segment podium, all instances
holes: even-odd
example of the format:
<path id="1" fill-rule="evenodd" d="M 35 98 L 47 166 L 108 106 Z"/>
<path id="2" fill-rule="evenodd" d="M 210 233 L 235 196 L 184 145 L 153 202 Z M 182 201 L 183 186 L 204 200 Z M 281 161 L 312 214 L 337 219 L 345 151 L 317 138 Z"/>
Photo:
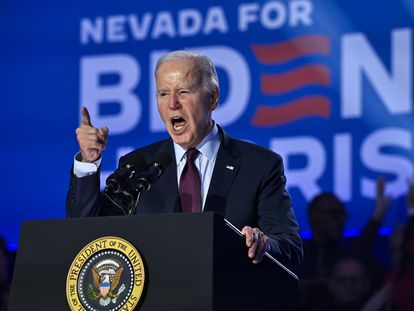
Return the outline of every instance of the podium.
<path id="1" fill-rule="evenodd" d="M 86 256 L 95 254 L 97 259 L 102 253 L 97 244 L 90 243 L 105 237 L 117 237 L 130 243 L 139 253 L 145 275 L 142 280 L 143 288 L 137 305 L 133 307 L 129 302 L 117 310 L 169 311 L 200 311 L 235 310 L 239 311 L 282 310 L 297 310 L 298 286 L 296 276 L 277 262 L 266 256 L 260 264 L 253 264 L 248 257 L 244 239 L 231 229 L 220 215 L 212 213 L 201 213 L 197 214 L 161 214 L 153 215 L 82 218 L 59 220 L 35 221 L 23 223 L 12 285 L 9 310 L 71 310 L 67 295 L 79 295 L 68 289 L 68 279 L 71 269 L 78 278 L 84 277 L 85 287 L 89 286 L 87 292 L 98 300 L 100 291 L 106 286 L 104 281 L 94 287 L 92 279 L 93 272 L 82 272 L 81 263 L 88 267 Z M 77 304 L 76 310 L 115 310 L 110 301 L 108 306 L 97 307 Z M 123 257 L 132 257 L 132 251 L 127 251 Z M 134 257 L 131 272 L 138 265 Z M 114 283 L 114 274 L 112 270 L 111 287 Z M 127 281 L 120 281 L 123 285 L 129 286 Z M 80 278 L 76 283 L 82 288 Z M 92 263 L 96 271 L 99 265 Z"/>

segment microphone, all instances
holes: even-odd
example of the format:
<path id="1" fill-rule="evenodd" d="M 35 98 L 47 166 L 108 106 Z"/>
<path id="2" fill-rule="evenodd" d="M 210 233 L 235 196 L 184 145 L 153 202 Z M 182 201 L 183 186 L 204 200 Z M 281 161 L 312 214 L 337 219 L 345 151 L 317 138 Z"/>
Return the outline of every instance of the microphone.
<path id="1" fill-rule="evenodd" d="M 142 169 L 145 165 L 145 159 L 139 154 L 137 153 L 132 155 L 126 159 L 121 163 L 119 168 L 117 169 L 111 174 L 107 177 L 106 183 L 105 192 L 114 193 L 118 193 L 123 192 L 122 184 L 128 179 L 129 179 L 135 174 Z"/>
<path id="2" fill-rule="evenodd" d="M 168 153 L 160 153 L 155 156 L 150 165 L 146 165 L 144 159 L 141 155 L 137 154 L 125 160 L 116 171 L 109 176 L 106 182 L 106 187 L 104 192 L 107 198 L 126 215 L 134 215 L 137 207 L 140 197 L 143 192 L 148 191 L 163 173 L 165 169 L 170 165 L 172 158 Z M 144 167 L 148 167 L 148 169 L 144 171 Z"/>
<path id="3" fill-rule="evenodd" d="M 159 178 L 163 173 L 167 167 L 172 163 L 172 157 L 168 153 L 162 152 L 155 156 L 155 157 L 151 162 L 150 166 L 146 172 L 142 174 L 137 176 L 138 178 L 135 185 L 135 191 L 140 193 L 148 191 L 151 187 Z"/>

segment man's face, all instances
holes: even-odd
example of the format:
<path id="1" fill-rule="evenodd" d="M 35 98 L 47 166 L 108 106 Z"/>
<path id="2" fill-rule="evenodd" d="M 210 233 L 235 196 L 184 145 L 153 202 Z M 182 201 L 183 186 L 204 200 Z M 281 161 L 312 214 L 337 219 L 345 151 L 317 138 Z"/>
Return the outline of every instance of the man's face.
<path id="1" fill-rule="evenodd" d="M 334 298 L 336 302 L 342 303 L 346 303 L 358 301 L 362 296 L 368 292 L 369 288 L 369 282 L 366 276 L 364 267 L 357 261 L 350 259 L 337 263 L 334 269 L 333 274 L 330 278 L 329 285 L 329 289 Z"/>
<path id="2" fill-rule="evenodd" d="M 209 132 L 212 126 L 211 113 L 217 106 L 218 98 L 218 91 L 211 93 L 202 85 L 202 75 L 196 60 L 190 58 L 171 61 L 161 64 L 156 73 L 157 87 L 157 97 L 158 109 L 163 121 L 166 125 L 167 130 L 174 142 L 185 148 L 196 147 Z"/>
<path id="3" fill-rule="evenodd" d="M 335 198 L 327 197 L 322 200 L 319 205 L 311 215 L 310 217 L 310 221 L 313 232 L 326 241 L 337 241 L 341 238 L 343 230 L 345 226 L 346 211 L 344 209 L 341 203 Z"/>

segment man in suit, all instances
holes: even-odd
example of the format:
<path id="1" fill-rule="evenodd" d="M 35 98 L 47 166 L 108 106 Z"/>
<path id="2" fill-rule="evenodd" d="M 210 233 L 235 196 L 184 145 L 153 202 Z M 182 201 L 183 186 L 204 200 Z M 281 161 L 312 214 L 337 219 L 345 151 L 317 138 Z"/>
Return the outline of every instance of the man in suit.
<path id="1" fill-rule="evenodd" d="M 155 72 L 157 87 L 157 100 L 159 112 L 171 139 L 164 140 L 134 151 L 121 158 L 120 163 L 125 162 L 139 154 L 149 162 L 157 153 L 166 152 L 172 156 L 173 162 L 150 190 L 141 196 L 136 210 L 137 214 L 180 212 L 187 211 L 186 203 L 181 188 L 188 173 L 195 166 L 199 195 L 198 201 L 193 199 L 191 209 L 195 211 L 213 211 L 223 214 L 226 219 L 242 230 L 246 238 L 247 253 L 254 263 L 260 263 L 266 250 L 287 265 L 298 265 L 302 258 L 302 243 L 298 234 L 298 226 L 291 205 L 290 197 L 285 188 L 286 181 L 281 157 L 273 152 L 259 146 L 229 137 L 220 126 L 216 124 L 212 118 L 212 113 L 218 105 L 219 97 L 219 88 L 217 74 L 214 66 L 209 58 L 192 52 L 177 51 L 165 55 L 158 61 Z M 67 216 L 74 217 L 123 214 L 122 210 L 107 200 L 99 191 L 99 172 L 102 152 L 108 141 L 108 128 L 93 128 L 87 109 L 82 107 L 82 123 L 76 133 L 81 152 L 76 155 L 67 200 Z"/>

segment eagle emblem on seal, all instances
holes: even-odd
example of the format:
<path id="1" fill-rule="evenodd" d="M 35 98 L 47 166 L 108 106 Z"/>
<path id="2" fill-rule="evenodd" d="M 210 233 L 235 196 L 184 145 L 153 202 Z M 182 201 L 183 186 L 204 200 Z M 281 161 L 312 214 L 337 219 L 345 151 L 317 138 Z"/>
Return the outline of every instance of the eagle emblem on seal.
<path id="1" fill-rule="evenodd" d="M 122 273 L 124 269 L 119 263 L 112 259 L 106 259 L 99 262 L 91 269 L 93 284 L 89 284 L 88 289 L 88 296 L 94 300 L 98 300 L 101 306 L 106 306 L 111 303 L 116 303 L 116 302 L 120 295 L 125 289 L 125 285 L 123 283 L 120 287 L 119 285 L 121 278 Z"/>

